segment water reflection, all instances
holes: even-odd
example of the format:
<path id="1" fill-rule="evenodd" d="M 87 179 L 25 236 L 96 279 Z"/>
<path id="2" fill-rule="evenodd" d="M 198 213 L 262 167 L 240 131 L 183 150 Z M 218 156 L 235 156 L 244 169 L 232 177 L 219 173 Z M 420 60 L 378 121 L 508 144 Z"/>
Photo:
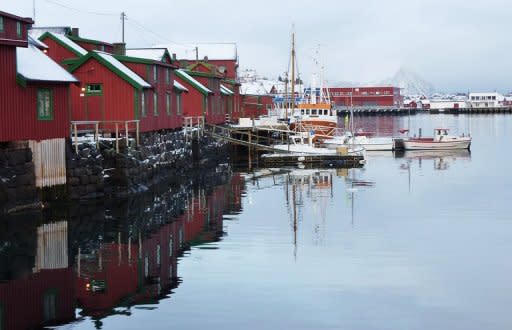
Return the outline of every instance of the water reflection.
<path id="1" fill-rule="evenodd" d="M 55 214 L 29 214 L 1 219 L 0 248 L 0 329 L 25 329 L 91 320 L 96 328 L 102 328 L 103 319 L 112 315 L 130 316 L 133 308 L 156 308 L 160 300 L 168 297 L 181 281 L 178 275 L 178 260 L 193 246 L 218 241 L 223 235 L 223 215 L 228 214 L 238 214 L 241 210 L 241 197 L 245 189 L 241 176 L 230 172 L 229 168 L 223 168 L 212 173 L 203 173 L 195 180 L 163 188 L 133 199 L 119 201 L 106 205 L 90 205 L 72 206 L 60 217 L 64 220 L 55 221 Z M 78 320 L 75 315 L 75 307 L 79 307 Z"/>

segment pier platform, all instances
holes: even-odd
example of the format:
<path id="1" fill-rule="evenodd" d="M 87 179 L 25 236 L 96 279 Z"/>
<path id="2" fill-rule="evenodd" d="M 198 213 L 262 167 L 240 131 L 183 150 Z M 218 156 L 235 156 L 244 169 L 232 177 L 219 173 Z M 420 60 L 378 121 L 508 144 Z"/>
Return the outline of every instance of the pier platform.
<path id="1" fill-rule="evenodd" d="M 336 109 L 338 116 L 342 116 L 350 115 L 351 111 L 355 115 L 407 115 L 416 113 L 417 109 L 407 108 L 389 107 L 367 106 L 357 106 L 352 108 L 350 107 L 336 107 Z"/>
<path id="2" fill-rule="evenodd" d="M 308 165 L 313 165 L 317 167 L 347 168 L 362 167 L 365 162 L 363 156 L 357 155 L 341 155 L 337 154 L 333 155 L 313 155 L 295 154 L 265 154 L 260 157 L 265 165 L 276 166 L 285 166 L 301 164 Z"/>

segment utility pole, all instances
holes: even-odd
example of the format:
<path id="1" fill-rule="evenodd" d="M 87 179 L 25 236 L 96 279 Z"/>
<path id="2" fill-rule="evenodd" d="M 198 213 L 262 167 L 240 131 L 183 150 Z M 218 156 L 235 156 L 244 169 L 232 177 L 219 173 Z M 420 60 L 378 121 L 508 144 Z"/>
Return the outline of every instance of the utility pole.
<path id="1" fill-rule="evenodd" d="M 124 10 L 121 14 L 122 28 L 122 42 L 124 45 L 125 41 L 125 21 L 127 18 L 125 13 Z"/>
<path id="2" fill-rule="evenodd" d="M 35 22 L 36 18 L 36 0 L 33 0 L 33 19 Z"/>
<path id="3" fill-rule="evenodd" d="M 196 63 L 200 62 L 199 61 L 198 52 L 198 46 L 195 46 L 195 51 Z"/>

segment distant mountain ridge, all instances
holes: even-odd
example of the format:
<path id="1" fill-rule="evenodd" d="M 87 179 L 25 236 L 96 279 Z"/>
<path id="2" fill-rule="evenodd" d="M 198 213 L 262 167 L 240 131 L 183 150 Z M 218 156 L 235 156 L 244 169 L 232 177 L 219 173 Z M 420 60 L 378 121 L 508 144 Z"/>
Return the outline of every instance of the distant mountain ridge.
<path id="1" fill-rule="evenodd" d="M 436 91 L 434 86 L 429 82 L 424 79 L 414 72 L 411 71 L 404 68 L 400 68 L 398 72 L 392 77 L 384 80 L 380 82 L 380 84 L 387 85 L 391 85 L 396 87 L 400 87 L 402 95 L 421 95 L 428 96 L 432 95 Z"/>

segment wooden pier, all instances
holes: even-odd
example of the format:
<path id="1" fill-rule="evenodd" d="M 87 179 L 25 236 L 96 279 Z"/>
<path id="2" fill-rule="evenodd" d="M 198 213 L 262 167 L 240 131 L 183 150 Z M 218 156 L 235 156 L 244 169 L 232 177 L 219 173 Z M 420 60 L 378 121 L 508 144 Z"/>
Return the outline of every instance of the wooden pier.
<path id="1" fill-rule="evenodd" d="M 336 109 L 338 116 L 343 116 L 350 115 L 351 111 L 355 115 L 369 115 L 367 116 L 376 115 L 407 115 L 416 113 L 417 109 L 408 108 L 390 107 L 366 106 L 360 107 L 353 107 L 351 110 L 351 107 L 337 107 Z"/>
<path id="2" fill-rule="evenodd" d="M 264 154 L 261 158 L 266 166 L 275 166 L 277 167 L 295 165 L 310 165 L 316 167 L 348 168 L 361 167 L 364 165 L 364 157 L 360 155 L 340 155 L 342 154 L 324 155 L 319 154 L 317 155 L 291 154 Z"/>

